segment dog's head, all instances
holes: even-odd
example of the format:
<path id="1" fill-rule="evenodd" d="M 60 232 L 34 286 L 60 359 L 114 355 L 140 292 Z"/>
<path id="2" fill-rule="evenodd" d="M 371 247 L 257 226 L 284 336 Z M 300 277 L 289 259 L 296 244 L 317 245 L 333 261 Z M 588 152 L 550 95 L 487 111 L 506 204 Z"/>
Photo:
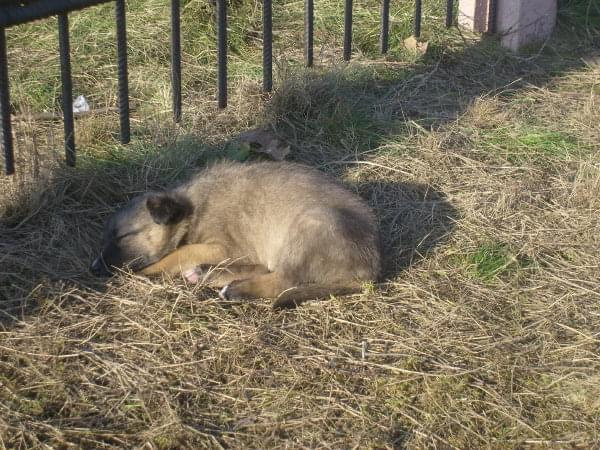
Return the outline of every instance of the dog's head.
<path id="1" fill-rule="evenodd" d="M 187 231 L 192 208 L 190 202 L 180 196 L 164 193 L 150 193 L 133 199 L 109 219 L 105 231 L 100 255 L 92 262 L 90 271 L 97 276 L 109 276 L 115 268 L 127 267 L 134 271 L 138 271 L 162 258 L 177 248 L 185 238 Z"/>

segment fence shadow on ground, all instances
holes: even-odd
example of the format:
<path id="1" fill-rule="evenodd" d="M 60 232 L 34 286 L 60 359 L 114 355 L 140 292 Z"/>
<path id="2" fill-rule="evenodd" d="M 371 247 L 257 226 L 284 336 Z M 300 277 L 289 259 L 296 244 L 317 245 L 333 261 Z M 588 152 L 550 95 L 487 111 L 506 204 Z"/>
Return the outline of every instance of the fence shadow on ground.
<path id="1" fill-rule="evenodd" d="M 369 151 L 388 141 L 390 137 L 407 133 L 407 122 L 412 122 L 419 127 L 434 130 L 456 120 L 480 97 L 509 98 L 524 89 L 542 88 L 563 74 L 584 66 L 583 57 L 594 53 L 594 48 L 600 45 L 600 37 L 582 42 L 575 39 L 567 40 L 563 34 L 558 34 L 542 48 L 520 55 L 499 49 L 497 41 L 491 38 L 468 44 L 459 50 L 435 48 L 419 62 L 409 65 L 378 63 L 371 65 L 353 64 L 332 69 L 325 72 L 303 72 L 289 77 L 267 105 L 267 119 L 275 129 L 293 148 L 292 158 L 321 167 L 336 174 L 344 172 L 344 166 L 335 167 L 335 162 L 349 157 L 360 160 L 369 157 Z"/>

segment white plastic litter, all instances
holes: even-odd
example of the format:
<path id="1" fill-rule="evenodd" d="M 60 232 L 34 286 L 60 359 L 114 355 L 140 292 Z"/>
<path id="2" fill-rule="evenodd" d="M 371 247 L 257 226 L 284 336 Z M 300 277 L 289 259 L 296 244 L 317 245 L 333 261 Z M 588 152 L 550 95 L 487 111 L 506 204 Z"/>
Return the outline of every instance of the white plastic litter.
<path id="1" fill-rule="evenodd" d="M 80 95 L 74 100 L 73 105 L 73 112 L 75 113 L 86 112 L 90 111 L 90 107 L 86 99 L 83 95 Z"/>

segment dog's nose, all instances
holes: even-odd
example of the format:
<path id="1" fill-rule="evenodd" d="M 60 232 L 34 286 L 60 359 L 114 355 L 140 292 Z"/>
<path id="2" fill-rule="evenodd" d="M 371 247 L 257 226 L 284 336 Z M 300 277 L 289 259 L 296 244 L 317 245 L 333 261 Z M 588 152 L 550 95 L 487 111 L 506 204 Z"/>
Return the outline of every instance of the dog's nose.
<path id="1" fill-rule="evenodd" d="M 92 263 L 90 267 L 90 271 L 91 271 L 93 275 L 100 277 L 106 277 L 110 275 L 110 272 L 104 262 L 103 258 L 99 255 Z"/>

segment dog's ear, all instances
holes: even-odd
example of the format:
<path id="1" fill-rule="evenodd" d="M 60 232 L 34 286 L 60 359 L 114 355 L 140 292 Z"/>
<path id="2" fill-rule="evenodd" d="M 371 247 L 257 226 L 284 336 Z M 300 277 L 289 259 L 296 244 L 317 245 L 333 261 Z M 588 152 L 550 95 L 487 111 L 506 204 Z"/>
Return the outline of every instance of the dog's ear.
<path id="1" fill-rule="evenodd" d="M 166 194 L 151 194 L 146 201 L 146 206 L 155 223 L 162 225 L 172 225 L 177 223 L 184 219 L 189 214 L 190 210 L 189 204 L 182 199 Z"/>

